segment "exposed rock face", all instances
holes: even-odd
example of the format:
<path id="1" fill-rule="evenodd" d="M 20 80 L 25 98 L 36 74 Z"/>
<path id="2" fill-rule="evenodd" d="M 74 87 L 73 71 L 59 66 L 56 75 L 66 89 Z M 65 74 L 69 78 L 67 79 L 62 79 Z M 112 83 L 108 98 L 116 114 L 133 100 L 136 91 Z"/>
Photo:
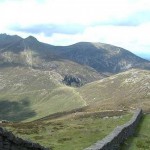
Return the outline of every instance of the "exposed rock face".
<path id="1" fill-rule="evenodd" d="M 72 75 L 66 75 L 64 78 L 63 83 L 67 84 L 65 85 L 74 86 L 78 86 L 76 87 L 82 86 L 82 82 L 81 79 Z"/>

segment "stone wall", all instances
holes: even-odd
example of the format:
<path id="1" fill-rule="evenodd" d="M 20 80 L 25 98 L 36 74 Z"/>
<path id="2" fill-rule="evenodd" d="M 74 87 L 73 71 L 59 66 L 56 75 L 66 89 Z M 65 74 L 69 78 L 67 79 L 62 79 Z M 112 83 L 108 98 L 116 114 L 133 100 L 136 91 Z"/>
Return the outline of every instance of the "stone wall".
<path id="1" fill-rule="evenodd" d="M 51 150 L 47 148 L 45 148 L 36 143 L 33 143 L 29 141 L 24 140 L 15 136 L 10 132 L 7 131 L 0 127 L 0 150 Z"/>
<path id="2" fill-rule="evenodd" d="M 107 136 L 103 139 L 97 142 L 93 145 L 88 148 L 84 149 L 85 150 L 118 150 L 121 143 L 123 143 L 125 139 L 126 139 L 134 133 L 135 129 L 139 122 L 142 116 L 142 111 L 143 110 L 139 109 L 134 114 L 131 120 L 125 124 L 117 127 Z M 42 147 L 42 146 L 36 143 L 33 143 L 29 141 L 27 141 L 17 137 L 10 132 L 7 131 L 0 127 L 0 150 L 50 150 L 50 149 Z"/>
<path id="3" fill-rule="evenodd" d="M 125 140 L 126 139 L 134 133 L 135 129 L 137 126 L 142 116 L 142 110 L 140 109 L 138 109 L 134 114 L 131 120 L 125 124 L 117 127 L 107 136 L 103 139 L 99 141 L 98 141 L 93 145 L 83 150 L 118 150 L 120 146 L 120 144 L 124 142 Z"/>
<path id="4" fill-rule="evenodd" d="M 84 107 L 73 109 L 69 111 L 57 112 L 58 113 L 51 114 L 42 118 L 38 119 L 32 122 L 34 122 L 41 121 L 49 119 L 55 119 L 65 116 L 72 114 L 74 114 L 78 113 L 77 117 L 78 115 L 79 117 L 82 116 L 82 112 L 83 114 L 83 116 L 86 117 L 93 116 L 93 115 L 101 117 L 101 118 L 107 116 L 109 117 L 114 116 L 119 116 L 125 114 L 126 114 L 127 111 L 123 110 L 125 111 L 115 110 L 114 110 L 99 112 L 94 112 L 92 113 L 85 110 L 87 110 L 89 106 L 84 106 Z M 80 112 L 80 116 L 79 114 Z"/>

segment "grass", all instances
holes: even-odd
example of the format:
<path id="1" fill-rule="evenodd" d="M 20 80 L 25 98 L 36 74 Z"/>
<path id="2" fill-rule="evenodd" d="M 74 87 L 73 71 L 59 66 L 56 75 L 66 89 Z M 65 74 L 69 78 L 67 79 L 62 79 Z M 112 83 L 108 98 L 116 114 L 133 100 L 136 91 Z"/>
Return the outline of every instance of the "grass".
<path id="1" fill-rule="evenodd" d="M 4 68 L 0 69 L 0 83 L 1 81 L 0 90 L 0 120 L 19 121 L 29 121 L 44 117 L 45 116 L 58 112 L 70 110 L 80 107 L 84 106 L 87 104 L 85 102 L 79 94 L 74 88 L 68 87 L 60 83 L 62 77 L 58 77 L 58 74 L 52 71 L 44 71 L 36 70 L 28 68 L 23 68 L 17 67 L 15 68 Z M 27 104 L 28 105 L 24 104 L 24 100 L 26 100 Z"/>
<path id="2" fill-rule="evenodd" d="M 150 114 L 146 114 L 148 115 L 144 115 L 141 122 L 138 127 L 136 131 L 136 132 L 133 137 L 129 138 L 122 147 L 122 149 L 120 150 L 150 150 Z"/>
<path id="3" fill-rule="evenodd" d="M 78 89 L 79 92 L 82 97 L 87 103 L 87 105 L 91 105 L 91 110 L 93 106 L 93 108 L 99 110 L 119 110 L 117 109 L 126 110 L 141 107 L 145 110 L 150 111 L 150 103 L 149 99 L 150 99 L 149 89 L 150 71 L 133 69 L 128 71 L 114 75 L 104 79 L 90 83 L 87 84 Z"/>
<path id="4" fill-rule="evenodd" d="M 127 114 L 120 117 L 112 117 L 100 118 L 99 115 L 95 115 L 86 117 L 73 117 L 72 115 L 71 119 L 66 118 L 51 120 L 38 121 L 34 122 L 22 123 L 17 123 L 1 124 L 9 130 L 14 131 L 12 132 L 16 135 L 21 137 L 25 139 L 31 140 L 35 142 L 37 142 L 47 147 L 51 147 L 55 150 L 82 150 L 87 147 L 88 147 L 93 144 L 98 140 L 99 140 L 103 138 L 117 126 L 123 124 L 128 121 L 131 117 L 131 114 Z"/>
<path id="5" fill-rule="evenodd" d="M 85 85 L 80 88 L 69 87 L 61 83 L 63 77 L 58 73 L 54 71 L 45 71 L 22 67 L 7 67 L 5 68 L 0 68 L 0 109 L 0 120 L 21 121 L 30 121 L 38 119 L 49 115 L 54 113 L 61 112 L 83 107 L 88 106 L 87 112 L 103 111 L 108 110 L 126 110 L 134 108 L 139 107 L 139 105 L 146 110 L 150 110 L 150 103 L 149 101 L 150 97 L 149 90 L 149 86 L 150 72 L 142 70 L 132 70 L 109 77 L 101 80 L 90 83 Z M 28 103 L 23 103 L 25 99 Z"/>

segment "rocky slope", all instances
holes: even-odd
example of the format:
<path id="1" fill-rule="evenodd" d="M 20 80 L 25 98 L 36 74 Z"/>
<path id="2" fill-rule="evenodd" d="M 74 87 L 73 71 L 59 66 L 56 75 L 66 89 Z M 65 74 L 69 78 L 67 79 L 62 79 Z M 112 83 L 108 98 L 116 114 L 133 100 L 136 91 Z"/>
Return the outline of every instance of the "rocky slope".
<path id="1" fill-rule="evenodd" d="M 89 108 L 90 111 L 101 110 L 126 110 L 135 109 L 139 107 L 141 107 L 145 110 L 150 112 L 150 71 L 136 69 L 132 69 L 130 70 L 122 73 L 97 81 L 87 84 L 79 89 L 78 89 L 80 94 L 85 101 L 86 101 L 87 105 L 90 105 Z"/>
<path id="2" fill-rule="evenodd" d="M 122 48 L 107 44 L 99 43 L 95 43 L 82 42 L 66 47 L 67 51 L 66 49 L 63 54 L 62 54 L 64 58 L 72 60 L 78 63 L 83 65 L 87 65 L 93 68 L 99 72 L 117 73 L 123 71 L 127 70 L 131 68 L 141 68 L 150 69 L 150 65 L 149 61 L 147 61 Z"/>

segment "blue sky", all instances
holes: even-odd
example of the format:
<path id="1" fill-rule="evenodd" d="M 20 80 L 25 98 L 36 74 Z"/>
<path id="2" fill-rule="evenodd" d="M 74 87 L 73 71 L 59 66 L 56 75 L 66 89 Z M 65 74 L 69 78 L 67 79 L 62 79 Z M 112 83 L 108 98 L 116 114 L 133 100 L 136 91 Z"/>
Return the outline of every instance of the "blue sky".
<path id="1" fill-rule="evenodd" d="M 150 0 L 0 0 L 0 33 L 15 34 L 25 37 L 32 35 L 36 37 L 40 41 L 55 45 L 67 45 L 82 41 L 97 42 L 107 43 L 123 47 L 137 54 L 145 55 L 150 58 Z"/>

